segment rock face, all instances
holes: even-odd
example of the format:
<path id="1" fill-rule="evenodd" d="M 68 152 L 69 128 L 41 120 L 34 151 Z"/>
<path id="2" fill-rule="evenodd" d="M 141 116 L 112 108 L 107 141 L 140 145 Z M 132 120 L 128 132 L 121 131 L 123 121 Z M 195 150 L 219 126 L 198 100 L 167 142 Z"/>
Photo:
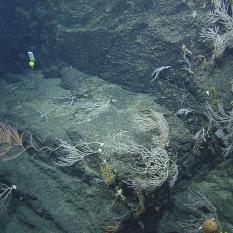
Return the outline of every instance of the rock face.
<path id="1" fill-rule="evenodd" d="M 151 96 L 144 94 L 138 94 L 124 90 L 116 85 L 108 83 L 96 77 L 87 75 L 73 68 L 68 67 L 61 70 L 60 75 L 61 79 L 47 79 L 39 72 L 33 71 L 18 78 L 21 82 L 10 84 L 1 82 L 1 119 L 6 119 L 11 124 L 17 127 L 21 132 L 25 132 L 25 143 L 30 144 L 29 138 L 31 133 L 38 149 L 44 145 L 53 149 L 42 150 L 38 152 L 33 148 L 27 151 L 31 154 L 22 154 L 17 159 L 0 163 L 1 171 L 0 176 L 8 183 L 17 185 L 17 190 L 14 194 L 14 201 L 9 206 L 9 212 L 10 217 L 3 225 L 4 232 L 10 232 L 15 228 L 20 228 L 19 232 L 43 232 L 47 231 L 56 232 L 101 232 L 105 226 L 115 224 L 114 218 L 122 221 L 128 217 L 133 210 L 132 205 L 136 206 L 138 202 L 124 195 L 125 187 L 122 181 L 127 181 L 127 177 L 133 178 L 129 167 L 137 165 L 134 157 L 130 157 L 117 152 L 120 147 L 115 141 L 122 131 L 129 133 L 129 138 L 135 138 L 140 145 L 150 149 L 152 145 L 151 136 L 159 135 L 160 131 L 156 130 L 157 124 L 144 126 L 136 124 L 134 118 L 139 113 L 144 111 L 149 112 L 153 109 L 166 115 L 169 111 L 155 104 Z M 83 158 L 77 157 L 72 163 L 62 160 L 67 155 L 64 151 L 56 149 L 61 141 L 65 141 L 71 146 L 79 145 L 80 139 L 84 142 L 102 146 L 100 151 L 93 148 L 94 152 Z M 168 115 L 167 120 L 172 126 L 168 135 L 171 142 L 171 147 L 175 148 L 178 142 L 185 142 L 192 136 L 177 117 Z M 106 178 L 101 171 L 101 166 L 106 163 L 117 176 L 118 180 L 114 186 L 108 188 L 104 184 Z M 161 204 L 166 200 L 165 196 L 161 195 Z M 58 163 L 64 165 L 65 169 L 59 168 Z M 123 187 L 123 195 L 119 196 L 120 191 Z"/>
<path id="2" fill-rule="evenodd" d="M 95 183 L 94 178 L 85 183 L 84 178 L 78 175 L 74 176 L 64 173 L 53 167 L 39 161 L 31 159 L 31 155 L 25 155 L 17 161 L 11 161 L 4 166 L 1 166 L 1 176 L 4 175 L 8 181 L 17 185 L 17 192 L 13 194 L 15 198 L 9 205 L 9 218 L 3 218 L 6 224 L 1 224 L 2 232 L 52 232 L 56 233 L 65 232 L 102 232 L 103 228 L 109 224 L 116 216 L 123 217 L 129 212 L 118 202 L 116 206 L 112 206 L 114 199 L 114 193 L 108 190 L 101 184 Z"/>
<path id="3" fill-rule="evenodd" d="M 190 41 L 196 30 L 193 24 L 192 11 L 196 5 L 189 5 L 181 1 L 145 1 L 142 2 L 138 1 L 103 1 L 96 3 L 92 1 L 88 2 L 74 2 L 70 1 L 69 4 L 62 2 L 56 5 L 57 14 L 56 19 L 57 24 L 56 29 L 56 37 L 54 47 L 47 47 L 54 56 L 58 59 L 64 60 L 70 64 L 87 73 L 95 74 L 104 79 L 109 81 L 127 86 L 134 89 L 146 90 L 152 86 L 150 82 L 150 77 L 154 70 L 161 66 L 169 65 L 173 67 L 171 71 L 165 72 L 171 79 L 174 75 L 174 68 L 180 65 L 179 60 L 182 60 L 181 49 L 182 44 L 190 45 Z M 47 41 L 51 40 L 50 36 Z"/>
<path id="4" fill-rule="evenodd" d="M 58 64 L 62 61 L 67 63 L 86 73 L 97 75 L 106 80 L 127 86 L 133 89 L 138 89 L 146 91 L 153 86 L 150 82 L 150 77 L 155 68 L 167 65 L 172 66 L 171 70 L 167 72 L 163 79 L 171 79 L 179 76 L 174 69 L 181 66 L 180 60 L 182 60 L 181 49 L 182 44 L 191 45 L 191 39 L 194 43 L 197 38 L 193 38 L 197 31 L 194 20 L 192 16 L 193 11 L 200 8 L 200 4 L 189 3 L 184 1 L 162 1 L 158 0 L 138 1 L 84 1 L 49 1 L 33 3 L 33 7 L 28 8 L 31 3 L 21 3 L 15 2 L 16 7 L 12 10 L 15 14 L 15 20 L 18 26 L 17 30 L 21 30 L 23 35 L 28 36 L 34 42 L 19 38 L 22 42 L 22 46 L 21 50 L 26 50 L 37 45 L 34 49 L 38 63 L 43 65 L 43 68 Z M 17 67 L 21 68 L 25 67 L 26 54 L 16 57 L 12 57 L 12 66 L 17 63 Z M 5 35 L 5 40 L 11 39 L 9 35 Z M 4 23 L 2 27 L 8 27 Z M 12 33 L 16 33 L 12 27 Z M 2 9 L 6 10 L 3 4 Z M 6 40 L 4 44 L 8 46 Z"/>
<path id="5" fill-rule="evenodd" d="M 158 232 L 168 232 L 175 229 L 182 232 L 196 232 L 203 222 L 203 219 L 209 219 L 213 216 L 219 223 L 219 230 L 225 232 L 231 232 L 233 224 L 232 217 L 233 213 L 232 204 L 233 206 L 232 189 L 232 161 L 230 160 L 224 162 L 218 166 L 206 176 L 192 181 L 186 184 L 184 189 L 177 189 L 175 194 L 169 204 L 169 210 L 165 212 L 158 226 Z"/>
<path id="6" fill-rule="evenodd" d="M 224 56 L 215 63 L 210 71 L 207 66 L 208 60 L 212 51 L 199 41 L 199 30 L 207 24 L 205 16 L 210 7 L 206 1 L 168 0 L 152 0 L 138 1 L 121 0 L 107 1 L 79 0 L 59 1 L 55 0 L 37 1 L 15 0 L 10 3 L 0 0 L 0 25 L 3 33 L 0 39 L 0 68 L 1 72 L 0 87 L 0 120 L 5 121 L 14 126 L 21 132 L 25 132 L 24 141 L 27 145 L 31 143 L 30 134 L 37 148 L 47 146 L 51 148 L 37 152 L 33 147 L 16 159 L 0 164 L 0 182 L 17 185 L 17 190 L 13 192 L 13 199 L 9 206 L 7 214 L 1 220 L 0 231 L 5 233 L 20 232 L 70 232 L 102 232 L 107 225 L 112 230 L 119 227 L 118 222 L 127 222 L 119 226 L 122 232 L 155 232 L 162 233 L 176 229 L 180 231 L 186 230 L 181 223 L 186 214 L 192 217 L 193 211 L 197 214 L 195 229 L 200 225 L 203 218 L 216 217 L 221 222 L 223 230 L 232 231 L 231 211 L 230 206 L 225 206 L 225 199 L 231 202 L 230 192 L 232 160 L 223 163 L 221 151 L 222 143 L 211 134 L 194 141 L 194 134 L 210 128 L 206 120 L 205 101 L 215 104 L 222 101 L 228 113 L 231 109 L 232 71 L 231 46 L 227 46 Z M 114 148 L 114 138 L 120 132 L 127 131 L 129 140 L 134 139 L 141 145 L 151 150 L 153 146 L 152 136 L 161 134 L 157 127 L 151 128 L 135 127 L 135 120 L 153 113 L 158 112 L 164 116 L 169 126 L 169 143 L 165 147 L 171 161 L 177 161 L 179 172 L 177 188 L 169 189 L 166 181 L 158 190 L 147 195 L 145 200 L 131 193 L 126 184 L 133 170 L 131 164 L 135 157 L 128 157 Z M 81 142 L 91 143 L 92 153 L 68 167 L 61 168 L 54 165 L 61 160 L 64 151 L 53 151 L 63 140 L 72 148 Z M 186 210 L 185 204 L 189 205 L 193 190 L 198 192 L 213 204 L 214 208 L 206 212 L 206 206 L 201 206 L 201 210 Z M 114 185 L 106 186 L 102 171 L 103 165 L 114 173 Z M 36 59 L 36 70 L 25 72 L 28 60 L 27 54 L 29 50 L 34 52 Z M 151 75 L 156 69 L 163 66 L 172 66 L 161 72 L 153 83 Z M 144 214 L 132 224 L 132 214 L 136 208 L 139 212 L 146 209 Z M 198 182 L 192 177 L 199 177 Z M 179 203 L 186 199 L 187 203 Z M 140 161 L 135 163 L 141 166 Z"/>
<path id="7" fill-rule="evenodd" d="M 48 0 L 42 2 L 32 3 L 15 1 L 15 7 L 2 5 L 0 9 L 4 12 L 10 10 L 14 12 L 14 23 L 18 29 L 10 26 L 11 34 L 19 33 L 25 37 L 17 37 L 17 43 L 6 33 L 3 38 L 2 44 L 5 49 L 2 53 L 2 70 L 12 70 L 19 71 L 25 69 L 27 64 L 27 50 L 33 50 L 35 54 L 37 67 L 47 73 L 54 73 L 48 77 L 56 77 L 56 69 L 50 67 L 63 67 L 64 63 L 88 74 L 95 75 L 112 83 L 116 83 L 132 90 L 143 92 L 153 92 L 157 103 L 161 103 L 172 109 L 179 108 L 178 104 L 171 100 L 184 88 L 190 95 L 190 103 L 203 101 L 203 84 L 199 90 L 196 80 L 181 67 L 185 65 L 182 48 L 184 44 L 193 54 L 189 58 L 192 65 L 192 69 L 196 71 L 197 55 L 204 54 L 197 36 L 203 22 L 202 14 L 207 12 L 207 8 L 201 8 L 202 3 L 190 1 L 162 1 L 158 0 L 138 1 L 84 1 L 56 1 Z M 171 66 L 171 68 L 163 71 L 156 82 L 151 82 L 151 76 L 154 70 L 162 66 Z M 2 27 L 8 28 L 7 21 L 2 20 Z M 15 51 L 15 57 L 5 53 Z M 194 17 L 192 12 L 197 12 L 198 16 Z M 18 42 L 21 46 L 19 53 Z"/>

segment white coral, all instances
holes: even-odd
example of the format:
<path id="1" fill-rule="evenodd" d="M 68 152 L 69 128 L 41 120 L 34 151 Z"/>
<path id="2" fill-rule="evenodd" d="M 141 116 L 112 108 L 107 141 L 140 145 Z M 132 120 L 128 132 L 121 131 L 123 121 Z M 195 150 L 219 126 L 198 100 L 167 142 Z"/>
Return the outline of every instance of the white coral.
<path id="1" fill-rule="evenodd" d="M 228 10 L 228 6 L 227 6 L 225 1 L 220 0 L 216 0 L 214 3 L 214 8 L 208 15 L 209 22 L 214 26 L 212 27 L 201 29 L 200 36 L 203 42 L 209 41 L 212 42 L 213 47 L 213 51 L 212 60 L 213 61 L 217 58 L 222 56 L 227 46 L 228 47 L 232 47 L 233 45 L 232 43 L 233 39 L 233 19 L 231 15 L 229 15 Z M 219 26 L 218 27 L 219 23 L 224 29 L 225 30 L 220 31 Z"/>
<path id="2" fill-rule="evenodd" d="M 135 189 L 139 190 L 152 191 L 163 184 L 168 178 L 170 169 L 170 162 L 169 157 L 165 149 L 158 146 L 153 148 L 149 149 L 125 137 L 123 138 L 121 137 L 125 136 L 122 132 L 114 136 L 113 140 L 115 149 L 123 154 L 129 154 L 136 155 L 138 158 L 131 162 L 130 168 L 131 168 L 129 177 L 125 178 L 125 183 L 126 183 Z"/>

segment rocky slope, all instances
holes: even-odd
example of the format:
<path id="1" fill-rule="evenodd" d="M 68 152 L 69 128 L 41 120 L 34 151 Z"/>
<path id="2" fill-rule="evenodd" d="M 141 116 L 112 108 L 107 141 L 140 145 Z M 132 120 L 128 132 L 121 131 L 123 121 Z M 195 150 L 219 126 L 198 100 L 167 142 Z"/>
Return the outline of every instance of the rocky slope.
<path id="1" fill-rule="evenodd" d="M 9 216 L 5 216 L 2 225 L 4 232 L 13 232 L 20 226 L 21 232 L 78 232 L 102 232 L 103 228 L 121 222 L 120 228 L 121 232 L 157 232 L 162 233 L 175 229 L 182 230 L 178 224 L 183 218 L 184 208 L 179 209 L 179 200 L 187 196 L 195 189 L 203 192 L 213 203 L 217 210 L 219 220 L 227 231 L 231 229 L 231 208 L 224 207 L 226 214 L 222 209 L 226 198 L 225 189 L 230 202 L 229 177 L 225 176 L 223 170 L 230 174 L 232 161 L 223 162 L 221 150 L 223 142 L 213 134 L 194 141 L 194 135 L 200 130 L 208 128 L 205 103 L 206 99 L 213 104 L 223 102 L 227 113 L 231 110 L 232 90 L 232 49 L 227 47 L 224 55 L 211 67 L 207 67 L 212 50 L 200 42 L 199 31 L 206 23 L 206 15 L 211 6 L 209 1 L 170 0 L 165 2 L 161 0 L 131 1 L 126 0 L 110 1 L 52 1 L 12 1 L 8 5 L 4 0 L 0 0 L 0 27 L 5 33 L 1 35 L 0 62 L 1 78 L 0 119 L 16 127 L 21 132 L 25 132 L 24 143 L 30 144 L 30 134 L 39 147 L 48 146 L 56 148 L 59 139 L 65 140 L 72 145 L 76 145 L 80 139 L 110 145 L 114 135 L 123 130 L 135 135 L 131 120 L 135 113 L 150 109 L 163 113 L 170 127 L 169 144 L 166 148 L 170 159 L 177 161 L 179 172 L 178 181 L 174 189 L 169 189 L 166 181 L 163 186 L 145 197 L 145 211 L 138 217 L 131 216 L 139 202 L 138 196 L 125 186 L 122 181 L 128 174 L 129 167 L 125 166 L 120 170 L 118 163 L 124 158 L 113 150 L 88 156 L 85 161 L 64 169 L 54 165 L 60 155 L 44 149 L 39 153 L 31 149 L 17 159 L 0 164 L 1 182 L 18 185 L 8 212 Z M 101 175 L 101 166 L 106 160 L 117 175 L 114 185 L 107 188 Z M 36 57 L 36 71 L 27 72 L 27 50 L 32 50 Z M 137 141 L 151 149 L 151 132 L 137 136 Z M 204 185 L 212 180 L 212 175 L 218 180 L 214 186 L 221 190 L 218 194 Z M 154 82 L 151 76 L 155 70 L 162 66 L 172 66 L 161 72 Z M 87 110 L 89 106 L 102 106 L 97 112 L 96 118 Z M 188 114 L 180 113 L 181 109 L 191 110 Z M 126 200 L 118 193 L 123 190 Z M 21 74 L 11 74 L 17 72 Z"/>

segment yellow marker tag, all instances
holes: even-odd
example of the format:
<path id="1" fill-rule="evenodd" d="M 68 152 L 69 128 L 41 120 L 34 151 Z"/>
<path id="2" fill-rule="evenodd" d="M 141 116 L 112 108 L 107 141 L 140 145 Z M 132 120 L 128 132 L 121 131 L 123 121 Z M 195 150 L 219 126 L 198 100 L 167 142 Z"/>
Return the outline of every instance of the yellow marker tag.
<path id="1" fill-rule="evenodd" d="M 35 66 L 35 62 L 32 60 L 29 61 L 29 66 L 33 69 Z"/>

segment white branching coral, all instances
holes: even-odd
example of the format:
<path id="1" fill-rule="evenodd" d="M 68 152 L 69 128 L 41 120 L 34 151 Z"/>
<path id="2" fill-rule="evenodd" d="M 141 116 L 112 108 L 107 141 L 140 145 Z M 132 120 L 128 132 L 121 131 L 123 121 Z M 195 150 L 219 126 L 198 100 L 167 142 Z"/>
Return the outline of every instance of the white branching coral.
<path id="1" fill-rule="evenodd" d="M 138 190 L 142 190 L 151 191 L 162 185 L 167 179 L 169 174 L 169 157 L 165 149 L 158 147 L 153 148 L 149 150 L 145 147 L 125 137 L 124 133 L 119 133 L 114 136 L 113 140 L 115 149 L 119 151 L 120 153 L 125 154 L 130 154 L 137 155 L 137 159 L 133 160 L 130 165 L 131 171 L 130 170 L 131 175 L 125 179 L 125 183 L 126 183 L 131 187 Z"/>
<path id="2" fill-rule="evenodd" d="M 184 206 L 192 210 L 202 211 L 203 207 L 205 207 L 206 211 L 207 209 L 209 213 L 207 213 L 211 215 L 207 217 L 216 217 L 216 214 L 217 210 L 215 206 L 213 204 L 208 198 L 206 195 L 200 192 L 196 192 L 194 193 L 190 193 L 188 196 L 187 204 L 186 202 L 184 205 Z"/>
<path id="3" fill-rule="evenodd" d="M 170 168 L 169 172 L 168 181 L 167 179 L 170 188 L 173 188 L 177 180 L 179 172 L 177 164 L 173 161 L 171 161 L 170 164 Z"/>
<path id="4" fill-rule="evenodd" d="M 177 167 L 175 163 L 171 163 L 168 155 L 166 150 L 158 145 L 153 147 L 149 149 L 144 146 L 137 143 L 129 138 L 123 131 L 113 136 L 113 146 L 115 150 L 122 154 L 128 154 L 131 158 L 129 164 L 129 175 L 123 178 L 124 182 L 129 186 L 136 190 L 152 191 L 163 184 L 167 179 L 170 187 L 173 187 L 178 175 L 178 171 Z"/>
<path id="5" fill-rule="evenodd" d="M 121 132 L 117 134 L 113 137 L 113 146 L 115 150 L 122 154 L 127 154 L 131 156 L 129 168 L 130 173 L 124 181 L 126 183 L 131 187 L 137 190 L 151 191 L 162 185 L 166 181 L 168 181 L 169 186 L 171 189 L 174 185 L 178 176 L 178 169 L 176 163 L 170 161 L 167 151 L 165 149 L 168 144 L 169 138 L 169 127 L 168 123 L 163 114 L 154 110 L 148 109 L 144 109 L 144 110 L 136 112 L 133 116 L 131 120 L 132 125 L 136 132 L 141 133 L 149 133 L 151 142 L 151 148 L 148 148 L 143 145 L 139 144 L 130 138 L 125 133 L 127 132 Z"/>
<path id="6" fill-rule="evenodd" d="M 214 122 L 219 125 L 225 124 L 226 128 L 230 128 L 233 127 L 233 110 L 228 113 L 226 113 L 224 109 L 222 104 L 218 104 L 218 107 L 216 111 L 207 101 L 206 103 L 206 107 L 207 111 L 206 113 L 208 118 L 210 122 Z"/>
<path id="7" fill-rule="evenodd" d="M 107 111 L 110 105 L 111 100 L 110 99 L 108 100 L 101 100 L 93 102 L 94 101 L 81 100 L 79 101 L 78 112 L 78 124 L 82 124 L 82 123 L 91 121 L 91 120 L 95 119 L 101 114 Z"/>
<path id="8" fill-rule="evenodd" d="M 214 7 L 212 11 L 209 12 L 209 20 L 213 25 L 219 22 L 220 23 L 225 27 L 225 29 L 229 30 L 233 30 L 233 20 L 231 15 L 229 15 L 228 6 L 226 1 L 220 0 L 216 0 L 214 3 Z"/>
<path id="9" fill-rule="evenodd" d="M 133 122 L 133 127 L 139 132 L 144 133 L 153 130 L 158 126 L 158 122 L 154 119 L 152 111 L 148 110 L 144 110 L 146 111 L 141 111 L 134 114 L 131 120 L 132 124 Z"/>
<path id="10" fill-rule="evenodd" d="M 228 113 L 226 113 L 224 109 L 222 104 L 218 104 L 217 109 L 214 109 L 207 101 L 206 106 L 206 114 L 209 120 L 209 128 L 213 127 L 214 125 L 217 129 L 215 133 L 215 135 L 223 141 L 225 145 L 222 149 L 223 154 L 224 158 L 228 157 L 233 151 L 233 110 L 232 110 Z"/>
<path id="11" fill-rule="evenodd" d="M 59 145 L 56 150 L 59 155 L 59 156 L 56 162 L 54 162 L 55 165 L 64 167 L 67 166 L 71 166 L 76 163 L 79 162 L 83 161 L 87 156 L 99 153 L 101 152 L 101 149 L 102 143 L 93 142 L 89 143 L 85 141 L 81 140 L 80 141 L 77 145 L 73 146 L 66 142 L 66 141 L 59 139 Z"/>
<path id="12" fill-rule="evenodd" d="M 155 111 L 153 116 L 157 121 L 157 128 L 159 132 L 159 135 L 153 137 L 153 143 L 156 145 L 158 145 L 163 148 L 167 146 L 168 145 L 169 131 L 169 126 L 167 121 L 164 117 L 162 113 L 158 112 Z"/>
<path id="13" fill-rule="evenodd" d="M 208 19 L 212 27 L 204 28 L 200 31 L 200 36 L 203 42 L 204 42 L 208 41 L 212 43 L 214 49 L 213 50 L 212 61 L 213 61 L 217 58 L 222 56 L 227 46 L 228 47 L 232 47 L 233 45 L 232 41 L 233 39 L 233 20 L 232 16 L 228 13 L 228 6 L 225 1 L 220 0 L 216 0 L 215 2 L 214 0 L 214 7 L 212 11 L 208 13 Z M 221 26 L 222 30 L 220 32 L 219 26 Z"/>
<path id="14" fill-rule="evenodd" d="M 163 148 L 167 146 L 168 142 L 169 134 L 169 127 L 167 122 L 165 118 L 162 113 L 152 110 L 146 109 L 148 110 L 141 111 L 136 113 L 131 120 L 133 124 L 133 128 L 138 131 L 138 132 L 143 133 L 150 131 L 154 133 L 151 138 L 153 145 L 158 146 L 158 145 Z"/>
<path id="15" fill-rule="evenodd" d="M 190 192 L 187 197 L 187 201 L 183 204 L 183 207 L 187 210 L 185 211 L 186 215 L 182 221 L 178 221 L 177 223 L 180 228 L 182 228 L 183 232 L 188 233 L 195 233 L 200 232 L 201 226 L 203 222 L 203 220 L 208 219 L 215 219 L 219 224 L 217 210 L 216 208 L 209 198 L 204 194 L 200 192 Z"/>
<path id="16" fill-rule="evenodd" d="M 163 184 L 167 179 L 169 174 L 169 159 L 167 153 L 164 149 L 158 147 L 154 148 L 150 151 L 149 157 L 140 157 L 143 161 L 143 167 L 133 167 L 132 171 L 135 175 L 135 178 L 133 178 L 128 181 L 129 185 L 135 189 L 150 191 L 152 191 Z"/>
<path id="17" fill-rule="evenodd" d="M 170 67 L 172 66 L 162 66 L 160 67 L 155 69 L 151 75 L 151 81 L 149 82 L 154 82 L 158 77 L 161 72 L 162 71 L 168 69 L 172 68 Z"/>
<path id="18" fill-rule="evenodd" d="M 214 26 L 216 27 L 212 28 L 202 28 L 200 32 L 200 37 L 201 37 L 203 42 L 210 41 L 214 41 L 217 36 L 218 38 L 219 34 L 219 27 Z"/>
<path id="19" fill-rule="evenodd" d="M 12 196 L 12 191 L 16 189 L 17 188 L 16 185 L 9 186 L 5 184 L 1 183 L 0 184 L 0 218 L 6 211 Z"/>

